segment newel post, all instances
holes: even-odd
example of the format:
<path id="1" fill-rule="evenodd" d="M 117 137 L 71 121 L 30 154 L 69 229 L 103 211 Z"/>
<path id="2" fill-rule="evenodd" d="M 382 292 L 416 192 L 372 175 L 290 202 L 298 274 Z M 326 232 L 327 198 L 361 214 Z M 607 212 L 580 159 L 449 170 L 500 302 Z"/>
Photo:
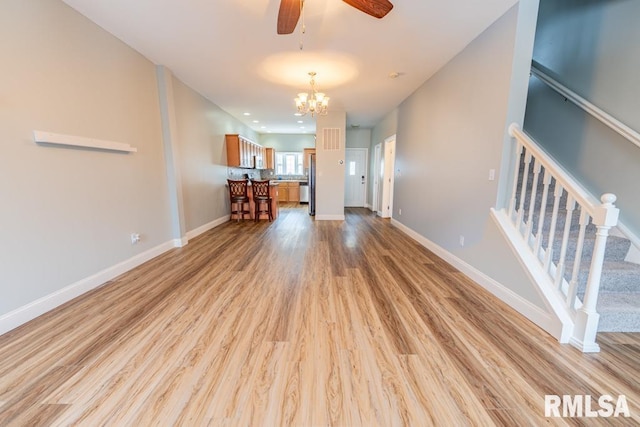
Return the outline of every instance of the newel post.
<path id="1" fill-rule="evenodd" d="M 596 310 L 600 283 L 607 239 L 610 228 L 617 224 L 619 211 L 614 205 L 617 198 L 612 194 L 606 193 L 601 198 L 601 204 L 593 217 L 593 222 L 597 229 L 592 259 L 582 307 L 577 312 L 573 336 L 570 340 L 571 344 L 585 352 L 599 352 L 599 346 L 595 341 L 598 327 L 599 315 Z"/>

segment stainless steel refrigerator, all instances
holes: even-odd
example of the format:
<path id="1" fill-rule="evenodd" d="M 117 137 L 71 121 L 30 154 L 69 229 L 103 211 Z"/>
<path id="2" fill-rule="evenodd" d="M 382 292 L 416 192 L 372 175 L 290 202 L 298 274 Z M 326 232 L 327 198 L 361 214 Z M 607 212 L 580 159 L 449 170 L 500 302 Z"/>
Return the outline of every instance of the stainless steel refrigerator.
<path id="1" fill-rule="evenodd" d="M 309 165 L 308 185 L 309 187 L 309 214 L 314 216 L 316 211 L 316 154 L 310 154 Z"/>

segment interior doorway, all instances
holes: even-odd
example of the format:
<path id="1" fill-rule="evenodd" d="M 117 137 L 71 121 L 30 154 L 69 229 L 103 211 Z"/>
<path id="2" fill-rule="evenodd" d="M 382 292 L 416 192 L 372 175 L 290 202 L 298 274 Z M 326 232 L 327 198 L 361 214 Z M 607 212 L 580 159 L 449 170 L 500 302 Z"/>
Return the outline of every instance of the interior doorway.
<path id="1" fill-rule="evenodd" d="M 345 196 L 344 203 L 345 207 L 364 207 L 366 203 L 367 164 L 368 148 L 345 148 L 346 165 L 345 170 Z"/>
<path id="2" fill-rule="evenodd" d="M 380 184 L 382 183 L 384 176 L 384 170 L 382 154 L 382 143 L 378 143 L 374 148 L 373 176 L 372 201 L 371 210 L 375 212 L 379 215 L 381 215 L 380 202 L 381 188 Z"/>
<path id="3" fill-rule="evenodd" d="M 384 218 L 392 218 L 393 208 L 394 169 L 395 161 L 395 150 L 396 136 L 394 135 L 385 140 L 384 145 L 384 156 L 381 168 L 383 172 L 382 189 L 381 206 L 379 215 Z"/>

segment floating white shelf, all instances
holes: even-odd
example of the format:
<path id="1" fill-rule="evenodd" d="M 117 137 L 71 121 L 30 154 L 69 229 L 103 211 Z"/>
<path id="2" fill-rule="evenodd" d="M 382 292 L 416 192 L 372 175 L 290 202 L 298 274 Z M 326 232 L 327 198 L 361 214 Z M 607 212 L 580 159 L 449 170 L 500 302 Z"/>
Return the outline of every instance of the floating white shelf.
<path id="1" fill-rule="evenodd" d="M 129 144 L 111 141 L 76 136 L 66 135 L 34 130 L 33 132 L 35 142 L 38 143 L 55 144 L 69 146 L 92 148 L 122 152 L 137 152 L 137 148 L 129 146 Z"/>

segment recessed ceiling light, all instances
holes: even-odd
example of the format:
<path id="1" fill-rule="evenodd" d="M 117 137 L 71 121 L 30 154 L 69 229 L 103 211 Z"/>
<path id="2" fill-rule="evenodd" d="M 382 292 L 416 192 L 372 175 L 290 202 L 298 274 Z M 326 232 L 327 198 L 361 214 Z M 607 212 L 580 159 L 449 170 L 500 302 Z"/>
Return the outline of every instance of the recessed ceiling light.
<path id="1" fill-rule="evenodd" d="M 248 112 L 244 112 L 243 115 L 245 116 L 249 116 L 252 114 Z"/>
<path id="2" fill-rule="evenodd" d="M 253 120 L 253 123 L 259 123 L 259 120 Z"/>
<path id="3" fill-rule="evenodd" d="M 298 117 L 303 115 L 300 113 L 294 113 L 294 116 L 298 116 Z"/>
<path id="4" fill-rule="evenodd" d="M 261 129 L 266 129 L 266 126 L 261 126 Z"/>
<path id="5" fill-rule="evenodd" d="M 300 129 L 305 129 L 305 126 L 301 126 Z"/>
<path id="6" fill-rule="evenodd" d="M 398 77 L 399 77 L 400 73 L 395 71 L 393 71 L 388 74 L 388 76 L 389 78 L 394 79 Z"/>
<path id="7" fill-rule="evenodd" d="M 297 123 L 302 124 L 303 122 L 303 120 L 298 120 Z"/>

